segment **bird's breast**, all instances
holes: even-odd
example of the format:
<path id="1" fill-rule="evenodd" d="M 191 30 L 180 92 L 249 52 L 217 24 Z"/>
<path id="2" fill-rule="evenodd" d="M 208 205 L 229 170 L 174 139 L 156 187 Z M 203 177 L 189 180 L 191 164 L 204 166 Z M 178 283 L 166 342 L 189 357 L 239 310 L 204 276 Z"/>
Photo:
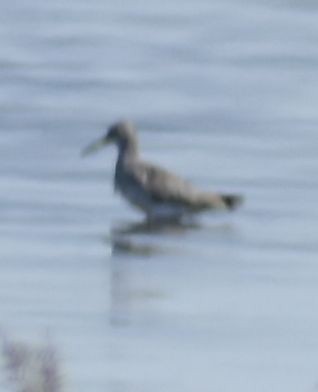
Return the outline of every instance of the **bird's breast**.
<path id="1" fill-rule="evenodd" d="M 149 209 L 149 199 L 142 189 L 138 185 L 131 174 L 125 170 L 121 168 L 115 170 L 114 184 L 114 188 L 116 192 L 117 191 L 134 206 L 142 210 L 147 212 Z"/>

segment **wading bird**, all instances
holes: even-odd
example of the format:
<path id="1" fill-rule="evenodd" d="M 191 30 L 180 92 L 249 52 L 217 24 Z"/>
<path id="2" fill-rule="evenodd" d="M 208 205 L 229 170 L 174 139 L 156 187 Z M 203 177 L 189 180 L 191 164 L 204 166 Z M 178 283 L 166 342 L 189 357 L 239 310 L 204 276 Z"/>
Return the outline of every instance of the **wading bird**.
<path id="1" fill-rule="evenodd" d="M 177 221 L 187 216 L 209 210 L 232 210 L 242 202 L 241 196 L 233 194 L 222 194 L 200 191 L 188 182 L 166 170 L 140 159 L 137 134 L 134 126 L 131 122 L 121 121 L 110 126 L 106 135 L 96 142 L 90 145 L 83 150 L 83 155 L 87 155 L 110 143 L 115 144 L 118 150 L 118 156 L 115 170 L 114 181 L 114 186 L 115 190 L 120 192 L 131 204 L 144 212 L 149 222 L 164 221 Z"/>

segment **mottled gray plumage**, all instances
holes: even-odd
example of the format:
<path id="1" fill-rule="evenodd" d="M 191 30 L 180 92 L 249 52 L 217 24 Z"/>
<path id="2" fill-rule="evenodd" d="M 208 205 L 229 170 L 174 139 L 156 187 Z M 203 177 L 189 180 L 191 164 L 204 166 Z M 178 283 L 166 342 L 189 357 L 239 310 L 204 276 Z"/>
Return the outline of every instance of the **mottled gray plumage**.
<path id="1" fill-rule="evenodd" d="M 130 203 L 144 212 L 149 220 L 174 219 L 179 219 L 185 215 L 199 212 L 211 209 L 219 210 L 234 209 L 241 201 L 241 197 L 236 195 L 225 195 L 199 191 L 188 182 L 164 169 L 158 167 L 147 162 L 142 161 L 139 156 L 138 141 L 136 132 L 134 126 L 129 122 L 120 122 L 111 126 L 106 134 L 101 140 L 85 149 L 84 154 L 91 152 L 105 144 L 112 143 L 116 144 L 118 149 L 118 156 L 114 179 L 114 184 L 115 190 L 119 191 Z"/>

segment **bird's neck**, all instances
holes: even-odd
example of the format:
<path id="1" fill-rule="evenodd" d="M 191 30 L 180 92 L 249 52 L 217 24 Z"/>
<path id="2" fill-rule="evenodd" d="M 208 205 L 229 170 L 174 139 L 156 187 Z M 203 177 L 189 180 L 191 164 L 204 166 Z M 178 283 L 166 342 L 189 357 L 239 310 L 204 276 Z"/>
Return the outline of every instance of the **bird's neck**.
<path id="1" fill-rule="evenodd" d="M 129 173 L 134 165 L 134 164 L 138 159 L 138 150 L 130 148 L 119 148 L 118 156 L 116 164 L 114 180 L 114 186 L 115 190 L 122 190 L 125 186 L 126 180 L 125 180 L 127 173 Z"/>
<path id="2" fill-rule="evenodd" d="M 118 159 L 118 163 L 120 162 L 122 163 L 132 161 L 137 159 L 139 154 L 138 153 L 138 146 L 136 140 L 131 140 L 133 141 L 128 141 L 124 143 L 117 147 L 119 147 Z"/>

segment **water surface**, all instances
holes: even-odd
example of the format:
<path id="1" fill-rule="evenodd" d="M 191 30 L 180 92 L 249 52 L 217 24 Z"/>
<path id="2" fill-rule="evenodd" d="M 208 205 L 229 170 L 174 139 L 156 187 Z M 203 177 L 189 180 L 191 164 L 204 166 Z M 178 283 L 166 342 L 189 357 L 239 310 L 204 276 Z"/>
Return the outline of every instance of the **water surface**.
<path id="1" fill-rule="evenodd" d="M 31 0 L 24 4 L 2 1 L 0 17 L 0 100 L 1 120 L 0 321 L 1 327 L 23 340 L 41 341 L 49 331 L 60 351 L 70 390 L 124 392 L 160 391 L 287 392 L 315 391 L 318 380 L 318 327 L 317 306 L 318 286 L 316 205 L 318 194 L 317 170 L 318 32 L 316 3 L 309 1 L 174 1 L 167 3 L 149 1 L 113 3 L 96 0 L 86 2 L 78 0 L 40 2 Z M 233 215 L 201 217 L 195 226 L 150 232 L 140 229 L 141 217 L 112 192 L 112 178 L 115 153 L 112 149 L 86 160 L 80 158 L 81 148 L 104 132 L 107 125 L 121 117 L 130 118 L 137 123 L 144 157 L 171 169 L 204 188 L 245 194 L 246 204 Z"/>

